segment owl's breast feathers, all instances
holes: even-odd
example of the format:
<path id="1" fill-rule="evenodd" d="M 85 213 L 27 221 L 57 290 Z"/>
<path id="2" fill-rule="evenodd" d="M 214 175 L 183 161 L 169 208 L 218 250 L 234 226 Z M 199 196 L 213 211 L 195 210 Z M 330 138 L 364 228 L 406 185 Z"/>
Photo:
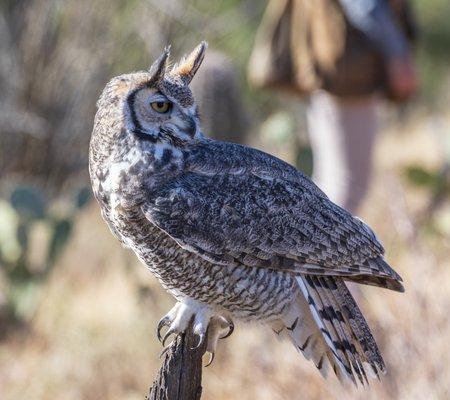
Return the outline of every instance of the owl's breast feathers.
<path id="1" fill-rule="evenodd" d="M 151 143 L 137 140 L 129 136 L 120 146 L 116 146 L 106 158 L 90 164 L 90 172 L 94 193 L 100 204 L 112 209 L 118 208 L 128 210 L 132 210 L 146 199 L 144 195 L 155 186 L 172 178 L 182 171 L 184 163 L 184 157 L 179 148 L 170 143 L 164 142 Z"/>

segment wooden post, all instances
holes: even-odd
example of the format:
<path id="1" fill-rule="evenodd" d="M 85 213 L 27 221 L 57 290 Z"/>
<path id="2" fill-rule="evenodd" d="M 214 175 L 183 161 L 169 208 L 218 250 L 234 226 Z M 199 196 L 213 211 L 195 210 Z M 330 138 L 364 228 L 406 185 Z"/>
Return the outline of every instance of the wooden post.
<path id="1" fill-rule="evenodd" d="M 192 349 L 197 345 L 198 337 L 192 333 L 191 327 L 189 327 L 185 334 L 178 335 L 163 356 L 164 357 L 162 365 L 152 386 L 146 399 L 149 400 L 199 400 L 202 393 L 201 378 L 202 380 L 202 357 L 206 349 L 206 340 L 198 349 Z"/>

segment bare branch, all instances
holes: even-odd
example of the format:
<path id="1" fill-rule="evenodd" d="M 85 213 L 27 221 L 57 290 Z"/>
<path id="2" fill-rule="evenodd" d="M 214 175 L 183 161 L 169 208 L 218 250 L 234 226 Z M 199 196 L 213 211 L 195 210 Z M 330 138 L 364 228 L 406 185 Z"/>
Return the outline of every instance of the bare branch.
<path id="1" fill-rule="evenodd" d="M 202 393 L 201 378 L 202 380 L 202 357 L 206 349 L 206 340 L 199 348 L 194 349 L 199 338 L 193 334 L 190 326 L 185 334 L 178 335 L 165 353 L 162 365 L 152 386 L 146 399 L 149 400 L 199 400 Z"/>

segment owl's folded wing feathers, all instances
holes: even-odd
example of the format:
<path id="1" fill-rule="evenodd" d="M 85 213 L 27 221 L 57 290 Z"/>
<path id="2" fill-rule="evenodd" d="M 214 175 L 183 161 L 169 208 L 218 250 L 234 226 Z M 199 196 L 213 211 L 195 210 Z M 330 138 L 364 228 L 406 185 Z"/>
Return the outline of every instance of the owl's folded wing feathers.
<path id="1" fill-rule="evenodd" d="M 185 173 L 147 193 L 147 200 L 142 209 L 147 219 L 169 235 L 182 247 L 216 264 L 229 265 L 240 263 L 248 266 L 281 269 L 295 273 L 341 276 L 359 282 L 402 291 L 401 278 L 384 260 L 382 247 L 372 230 L 365 224 L 328 200 L 325 195 L 300 173 L 296 176 L 293 168 L 279 161 L 278 168 L 286 167 L 286 175 L 272 168 L 256 169 L 242 162 L 239 169 L 223 162 L 213 175 L 210 168 L 204 168 L 204 164 L 191 163 Z M 259 157 L 265 153 L 257 152 Z"/>

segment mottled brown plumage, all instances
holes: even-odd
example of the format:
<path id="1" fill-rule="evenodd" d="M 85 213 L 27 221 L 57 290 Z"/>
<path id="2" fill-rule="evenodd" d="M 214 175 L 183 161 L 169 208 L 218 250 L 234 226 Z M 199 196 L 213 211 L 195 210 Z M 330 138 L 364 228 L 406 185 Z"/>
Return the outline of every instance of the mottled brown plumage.
<path id="1" fill-rule="evenodd" d="M 207 341 L 207 349 L 214 353 L 218 338 L 229 331 L 233 319 L 256 320 L 269 325 L 277 333 L 290 339 L 299 351 L 312 360 L 324 375 L 330 366 L 339 378 L 367 381 L 367 374 L 377 375 L 386 368 L 365 320 L 343 281 L 348 280 L 402 291 L 401 279 L 384 260 L 384 250 L 371 229 L 364 223 L 333 203 L 305 176 L 287 163 L 265 153 L 244 146 L 207 139 L 202 133 L 196 105 L 188 86 L 203 59 L 207 44 L 203 43 L 170 70 L 167 66 L 168 50 L 154 63 L 149 72 L 139 72 L 115 77 L 106 87 L 99 101 L 90 148 L 90 171 L 94 193 L 101 206 L 102 214 L 116 237 L 125 245 L 133 249 L 139 258 L 157 277 L 161 283 L 179 302 L 161 321 L 158 328 L 169 326 L 168 334 L 185 330 L 190 320 L 194 317 L 194 332 Z"/>

